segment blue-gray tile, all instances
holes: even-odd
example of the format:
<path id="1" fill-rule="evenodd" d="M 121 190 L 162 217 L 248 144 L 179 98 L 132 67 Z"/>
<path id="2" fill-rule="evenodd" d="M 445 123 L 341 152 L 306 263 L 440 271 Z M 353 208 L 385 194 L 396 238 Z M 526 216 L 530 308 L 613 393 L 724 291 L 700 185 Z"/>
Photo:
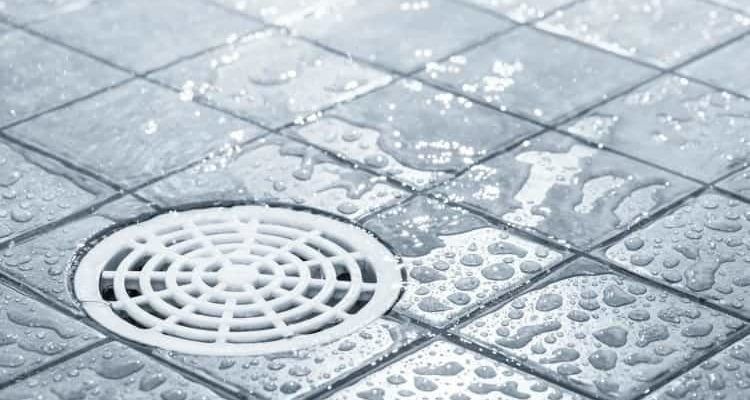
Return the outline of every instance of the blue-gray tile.
<path id="1" fill-rule="evenodd" d="M 654 74 L 652 70 L 608 54 L 528 28 L 519 28 L 466 53 L 450 57 L 447 61 L 429 64 L 422 76 L 453 88 L 469 97 L 491 103 L 499 108 L 523 114 L 536 120 L 552 122 L 606 99 L 610 96 Z"/>
<path id="2" fill-rule="evenodd" d="M 327 112 L 326 117 L 312 124 L 291 130 L 292 134 L 357 162 L 381 173 L 392 176 L 407 184 L 420 189 L 441 181 L 470 166 L 493 151 L 540 130 L 541 127 L 479 105 L 465 98 L 436 90 L 415 81 L 400 81 L 388 87 Z"/>
<path id="3" fill-rule="evenodd" d="M 0 325 L 3 329 L 0 338 L 0 384 L 5 384 L 34 369 L 72 353 L 103 338 L 99 333 L 83 324 L 73 320 L 36 301 L 0 283 Z"/>
<path id="4" fill-rule="evenodd" d="M 0 273 L 8 276 L 28 286 L 48 300 L 68 309 L 72 312 L 81 315 L 85 314 L 75 299 L 71 285 L 73 268 L 71 263 L 80 247 L 93 235 L 117 222 L 133 218 L 152 211 L 148 206 L 129 196 L 106 205 L 89 215 L 36 236 L 18 242 L 0 252 Z"/>
<path id="5" fill-rule="evenodd" d="M 43 20 L 52 16 L 73 12 L 89 6 L 95 2 L 100 0 L 0 0 L 0 17 L 4 17 L 13 22 L 23 24 Z"/>
<path id="6" fill-rule="evenodd" d="M 323 12 L 335 6 L 339 3 L 350 0 L 211 0 L 230 9 L 256 18 L 268 23 L 284 26 L 290 26 L 299 21 L 312 15 Z"/>
<path id="7" fill-rule="evenodd" d="M 390 76 L 340 56 L 330 53 L 303 41 L 286 36 L 279 32 L 270 30 L 240 39 L 230 46 L 174 66 L 155 75 L 154 78 L 182 91 L 183 98 L 188 99 L 196 98 L 200 100 L 271 127 L 278 127 L 309 116 L 324 108 L 353 98 L 390 82 Z"/>
<path id="8" fill-rule="evenodd" d="M 0 64 L 2 68 L 0 74 L 0 126 L 26 118 L 113 84 L 127 78 L 126 74 L 83 56 L 19 30 L 15 30 L 3 33 L 0 25 Z"/>
<path id="9" fill-rule="evenodd" d="M 746 168 L 726 178 L 717 184 L 721 188 L 746 198 L 750 199 L 750 168 Z"/>
<path id="10" fill-rule="evenodd" d="M 750 160 L 750 101 L 705 86 L 676 76 L 665 76 L 599 108 L 593 110 L 579 119 L 573 121 L 564 129 L 589 140 L 691 177 L 709 182 L 739 168 Z"/>
<path id="11" fill-rule="evenodd" d="M 750 37 L 746 36 L 688 65 L 679 71 L 683 73 L 710 83 L 718 87 L 736 92 L 744 95 L 750 97 L 750 74 L 747 73 L 747 69 L 744 62 L 738 62 L 738 60 L 746 60 L 750 59 Z"/>
<path id="12" fill-rule="evenodd" d="M 276 136 L 271 136 L 251 143 L 240 149 L 230 149 L 207 159 L 199 165 L 169 177 L 143 189 L 141 195 L 163 206 L 175 206 L 189 203 L 262 202 L 283 202 L 315 208 L 354 219 L 392 203 L 406 196 L 406 192 L 390 185 L 383 178 L 344 165 L 315 148 Z"/>
<path id="13" fill-rule="evenodd" d="M 68 170 L 56 162 L 24 149 L 7 145 L 0 142 L 0 243 L 8 241 L 20 234 L 41 226 L 81 210 L 111 193 L 110 189 L 80 174 Z"/>
<path id="14" fill-rule="evenodd" d="M 750 28 L 750 18 L 707 2 L 696 0 L 592 0 L 579 3 L 539 23 L 540 27 L 608 50 L 620 54 L 663 67 L 671 67 L 692 57 Z"/>
<path id="15" fill-rule="evenodd" d="M 465 1 L 498 13 L 510 18 L 518 22 L 523 23 L 543 18 L 547 16 L 550 12 L 574 2 L 576 0 L 535 0 L 531 2 L 527 0 L 463 0 Z"/>
<path id="16" fill-rule="evenodd" d="M 571 244 L 576 247 L 587 248 L 624 230 L 644 216 L 665 207 L 696 189 L 697 185 L 687 180 L 609 152 L 585 145 L 557 133 L 549 132 L 509 152 L 502 154 L 472 168 L 466 174 L 435 189 L 452 201 L 462 202 L 481 208 L 510 223 Z"/>
<path id="17" fill-rule="evenodd" d="M 398 0 L 367 1 L 363 0 L 349 0 L 339 2 L 294 24 L 294 30 L 303 36 L 312 38 L 338 50 L 402 72 L 408 72 L 423 66 L 427 62 L 439 59 L 488 36 L 493 33 L 507 29 L 513 25 L 488 13 L 483 13 L 449 0 L 438 0 L 405 2 Z"/>
<path id="18" fill-rule="evenodd" d="M 722 5 L 729 8 L 742 11 L 750 15 L 750 3 L 746 0 L 709 0 L 716 4 Z"/>
<path id="19" fill-rule="evenodd" d="M 125 1 L 101 1 L 76 11 L 56 16 L 32 25 L 33 29 L 102 58 L 131 71 L 142 72 L 158 68 L 181 58 L 223 43 L 232 35 L 239 35 L 258 29 L 260 24 L 243 17 L 224 10 L 218 6 L 199 0 L 163 0 L 156 2 L 145 0 L 129 0 Z"/>
<path id="20" fill-rule="evenodd" d="M 187 380 L 174 371 L 119 343 L 109 343 L 87 352 L 4 389 L 0 391 L 0 398 L 10 400 L 48 400 L 71 399 L 102 400 L 122 399 L 137 400 L 214 400 L 222 398 L 216 393 L 197 383 Z"/>
<path id="21" fill-rule="evenodd" d="M 203 158 L 210 152 L 230 148 L 255 137 L 262 132 L 259 128 L 216 111 L 180 99 L 178 94 L 151 83 L 134 81 L 56 112 L 45 115 L 7 130 L 8 134 L 18 139 L 42 148 L 91 171 L 96 172 L 125 187 L 131 187 Z"/>
<path id="22" fill-rule="evenodd" d="M 557 271 L 516 298 L 504 304 L 498 309 L 474 321 L 460 330 L 460 334 L 525 363 L 543 375 L 566 381 L 599 398 L 623 400 L 630 400 L 649 392 L 650 387 L 668 373 L 690 365 L 702 356 L 716 350 L 726 338 L 743 326 L 741 321 L 664 291 L 611 272 L 602 265 L 591 261 L 579 259 Z"/>

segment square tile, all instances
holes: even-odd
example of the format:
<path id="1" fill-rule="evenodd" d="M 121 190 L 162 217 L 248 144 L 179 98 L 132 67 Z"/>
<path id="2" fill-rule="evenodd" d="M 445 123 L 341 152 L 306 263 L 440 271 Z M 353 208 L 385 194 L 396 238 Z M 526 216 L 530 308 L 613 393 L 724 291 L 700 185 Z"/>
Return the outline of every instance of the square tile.
<path id="1" fill-rule="evenodd" d="M 519 28 L 466 53 L 452 56 L 445 62 L 429 63 L 421 76 L 448 86 L 469 97 L 493 104 L 500 108 L 523 114 L 533 119 L 549 123 L 572 114 L 596 103 L 654 74 L 654 71 L 608 54 L 528 28 Z"/>
<path id="2" fill-rule="evenodd" d="M 88 170 L 96 172 L 125 187 L 132 187 L 203 158 L 210 152 L 232 147 L 258 136 L 263 132 L 254 126 L 191 102 L 181 101 L 176 93 L 148 82 L 134 81 L 127 84 L 53 113 L 48 114 L 7 130 L 8 135 L 47 150 Z"/>
<path id="3" fill-rule="evenodd" d="M 88 178 L 66 169 L 58 163 L 21 148 L 0 143 L 0 243 L 10 241 L 20 234 L 54 221 L 80 210 L 111 193 L 111 190 Z"/>
<path id="4" fill-rule="evenodd" d="M 746 96 L 750 96 L 750 77 L 747 73 L 747 69 L 743 67 L 743 63 L 736 60 L 750 60 L 750 37 L 747 36 L 722 48 L 682 68 L 680 72 L 697 78 L 722 88 L 730 90 L 742 94 Z"/>
<path id="5" fill-rule="evenodd" d="M 0 63 L 3 67 L 0 76 L 0 116 L 0 126 L 9 124 L 83 96 L 127 78 L 127 74 L 118 71 L 98 62 L 28 34 L 20 30 L 15 30 L 3 33 L 0 25 Z"/>
<path id="6" fill-rule="evenodd" d="M 667 68 L 687 60 L 703 51 L 717 45 L 747 29 L 750 24 L 750 18 L 726 9 L 698 0 L 594 0 L 582 2 L 539 23 L 540 27 L 608 50 L 626 56 Z"/>
<path id="7" fill-rule="evenodd" d="M 0 325 L 3 331 L 0 340 L 0 384 L 5 384 L 45 364 L 58 359 L 102 339 L 101 335 L 83 324 L 73 320 L 36 301 L 32 300 L 4 285 L 0 284 Z"/>
<path id="8" fill-rule="evenodd" d="M 606 250 L 606 257 L 615 263 L 637 274 L 653 279 L 682 291 L 704 299 L 721 307 L 733 310 L 750 317 L 750 276 L 747 272 L 749 264 L 746 253 L 750 245 L 746 240 L 750 226 L 750 205 L 713 193 L 709 193 L 687 202 L 648 226 L 629 235 Z"/>
<path id="9" fill-rule="evenodd" d="M 190 203 L 211 202 L 222 203 L 234 201 L 247 202 L 284 202 L 311 207 L 354 219 L 404 197 L 407 193 L 385 183 L 385 179 L 360 170 L 356 170 L 342 164 L 315 148 L 277 136 L 271 136 L 252 143 L 238 150 L 233 148 L 207 159 L 199 165 L 169 177 L 141 190 L 143 196 L 165 206 L 174 206 Z"/>
<path id="10" fill-rule="evenodd" d="M 580 248 L 587 248 L 625 229 L 644 216 L 668 205 L 698 188 L 695 183 L 618 155 L 586 145 L 557 133 L 551 132 L 527 142 L 510 152 L 502 154 L 473 167 L 464 174 L 434 190 L 451 200 L 476 206 L 512 224 L 560 239 Z"/>
<path id="11" fill-rule="evenodd" d="M 714 3 L 738 10 L 743 11 L 750 14 L 750 3 L 746 0 L 708 0 Z"/>
<path id="12" fill-rule="evenodd" d="M 87 7 L 99 0 L 0 0 L 0 18 L 4 17 L 11 21 L 21 24 L 40 21 L 53 16 L 73 12 Z"/>
<path id="13" fill-rule="evenodd" d="M 9 276 L 31 288 L 45 298 L 80 315 L 85 314 L 75 299 L 71 285 L 73 268 L 71 263 L 80 247 L 84 243 L 95 234 L 117 222 L 133 218 L 152 211 L 148 206 L 129 196 L 108 204 L 86 216 L 39 235 L 18 242 L 0 252 L 0 273 Z"/>
<path id="14" fill-rule="evenodd" d="M 462 97 L 432 89 L 416 81 L 400 81 L 388 87 L 336 108 L 325 114 L 327 117 L 313 124 L 291 130 L 292 134 L 346 157 L 381 173 L 389 175 L 419 189 L 435 184 L 470 166 L 493 151 L 540 130 L 540 127 L 484 107 Z"/>
<path id="15" fill-rule="evenodd" d="M 496 400 L 536 399 L 581 400 L 584 398 L 549 383 L 474 352 L 440 340 L 372 374 L 334 394 L 330 398 L 334 400 L 417 398 L 421 400 L 459 399 Z"/>
<path id="16" fill-rule="evenodd" d="M 408 73 L 423 66 L 427 62 L 437 60 L 497 32 L 510 28 L 513 24 L 487 13 L 483 13 L 450 0 L 437 0 L 405 2 L 400 0 L 367 1 L 363 0 L 338 1 L 334 6 L 321 10 L 310 17 L 295 23 L 293 28 L 302 35 L 316 40 L 336 49 L 393 69 Z"/>
<path id="17" fill-rule="evenodd" d="M 406 204 L 386 211 L 367 221 L 364 226 L 391 246 L 401 258 L 407 274 L 405 290 L 395 307 L 397 311 L 435 326 L 444 327 L 470 312 L 504 295 L 560 262 L 564 255 L 545 246 L 531 242 L 506 231 L 492 227 L 486 221 L 461 209 L 446 206 L 438 201 L 418 196 Z"/>
<path id="18" fill-rule="evenodd" d="M 574 0 L 536 0 L 532 1 L 526 0 L 463 0 L 465 1 L 498 13 L 506 16 L 518 22 L 523 23 L 543 18 L 553 11 L 559 8 L 574 2 Z"/>
<path id="19" fill-rule="evenodd" d="M 714 351 L 725 338 L 743 325 L 740 321 L 655 288 L 610 272 L 600 264 L 580 259 L 553 274 L 516 299 L 461 329 L 462 335 L 524 362 L 544 375 L 566 380 L 588 392 L 604 398 L 627 400 L 648 392 L 650 386 L 668 373 L 688 365 L 702 355 Z"/>
<path id="20" fill-rule="evenodd" d="M 174 371 L 131 349 L 120 343 L 109 343 L 71 359 L 0 391 L 0 398 L 18 400 L 31 398 L 40 400 L 79 399 L 95 400 L 116 399 L 211 400 L 220 398 L 217 394 L 205 387 L 184 378 Z"/>
<path id="21" fill-rule="evenodd" d="M 717 354 L 646 398 L 648 400 L 706 399 L 739 400 L 750 398 L 750 387 L 747 380 L 750 375 L 750 339 L 746 338 Z"/>
<path id="22" fill-rule="evenodd" d="M 291 26 L 299 21 L 312 16 L 327 12 L 339 4 L 351 0 L 211 0 L 228 8 L 251 16 L 276 25 Z"/>
<path id="23" fill-rule="evenodd" d="M 260 24 L 229 12 L 207 2 L 196 0 L 163 0 L 156 2 L 145 0 L 101 1 L 76 11 L 52 17 L 31 27 L 36 30 L 132 71 L 144 72 L 160 67 L 184 57 L 223 43 L 230 36 L 243 34 L 260 28 Z"/>
<path id="24" fill-rule="evenodd" d="M 750 159 L 750 101 L 727 94 L 677 76 L 666 76 L 592 111 L 564 128 L 568 131 L 591 141 L 701 180 L 710 182 L 746 164 Z"/>
<path id="25" fill-rule="evenodd" d="M 721 188 L 736 194 L 750 199 L 750 169 L 744 169 L 726 178 L 722 181 L 716 184 Z"/>
<path id="26" fill-rule="evenodd" d="M 271 127 L 278 127 L 306 117 L 324 108 L 355 97 L 390 82 L 390 76 L 323 50 L 311 44 L 284 35 L 275 31 L 267 31 L 241 39 L 230 46 L 174 66 L 155 75 L 154 78 L 182 91 L 183 99 L 195 98 Z"/>
<path id="27" fill-rule="evenodd" d="M 343 378 L 360 368 L 369 368 L 372 363 L 423 336 L 424 332 L 381 318 L 358 332 L 324 345 L 287 353 L 264 356 L 226 357 L 216 357 L 185 355 L 173 352 L 157 351 L 158 355 L 189 369 L 231 390 L 247 392 L 252 396 L 267 399 L 295 399 L 302 398 Z"/>

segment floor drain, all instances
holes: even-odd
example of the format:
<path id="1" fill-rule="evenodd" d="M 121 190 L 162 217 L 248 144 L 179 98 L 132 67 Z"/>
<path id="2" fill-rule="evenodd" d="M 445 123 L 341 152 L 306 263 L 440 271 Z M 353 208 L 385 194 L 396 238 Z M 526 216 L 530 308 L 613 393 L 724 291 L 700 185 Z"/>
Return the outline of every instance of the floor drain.
<path id="1" fill-rule="evenodd" d="M 289 351 L 334 340 L 355 332 L 385 313 L 397 299 L 402 285 L 401 271 L 393 255 L 377 240 L 359 228 L 325 216 L 287 209 L 261 206 L 236 206 L 228 208 L 210 208 L 162 214 L 144 222 L 128 226 L 103 238 L 81 257 L 74 279 L 75 293 L 87 313 L 100 324 L 123 337 L 149 345 L 192 354 L 229 355 L 251 355 Z"/>

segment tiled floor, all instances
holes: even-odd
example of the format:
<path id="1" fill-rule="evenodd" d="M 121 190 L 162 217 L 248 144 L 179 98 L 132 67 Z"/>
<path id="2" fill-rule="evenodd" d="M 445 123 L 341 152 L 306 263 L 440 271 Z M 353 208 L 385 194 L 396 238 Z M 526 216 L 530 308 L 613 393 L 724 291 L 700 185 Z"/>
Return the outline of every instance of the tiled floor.
<path id="1" fill-rule="evenodd" d="M 750 167 L 750 2 L 741 0 L 158 0 L 0 0 L 0 399 L 333 399 L 744 400 L 750 398 Z M 71 275 L 80 245 L 104 229 L 152 213 L 192 204 L 271 202 L 321 209 L 367 228 L 402 258 L 406 282 L 402 296 L 389 313 L 351 336 L 298 352 L 252 357 L 218 357 L 181 354 L 132 343 L 106 331 L 87 316 L 71 292 Z"/>

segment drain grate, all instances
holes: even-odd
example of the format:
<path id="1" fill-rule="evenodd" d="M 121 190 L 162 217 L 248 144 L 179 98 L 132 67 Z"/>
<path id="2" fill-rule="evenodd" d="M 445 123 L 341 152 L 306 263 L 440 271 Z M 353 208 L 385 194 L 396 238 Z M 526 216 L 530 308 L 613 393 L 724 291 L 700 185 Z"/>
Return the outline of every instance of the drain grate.
<path id="1" fill-rule="evenodd" d="M 402 282 L 401 271 L 395 258 L 381 243 L 361 229 L 325 216 L 287 209 L 261 206 L 236 206 L 228 208 L 211 208 L 167 213 L 117 231 L 99 241 L 80 260 L 74 279 L 75 293 L 87 313 L 104 327 L 133 341 L 185 353 L 219 355 L 251 355 L 289 351 L 331 341 L 355 332 L 385 313 L 398 298 Z"/>

